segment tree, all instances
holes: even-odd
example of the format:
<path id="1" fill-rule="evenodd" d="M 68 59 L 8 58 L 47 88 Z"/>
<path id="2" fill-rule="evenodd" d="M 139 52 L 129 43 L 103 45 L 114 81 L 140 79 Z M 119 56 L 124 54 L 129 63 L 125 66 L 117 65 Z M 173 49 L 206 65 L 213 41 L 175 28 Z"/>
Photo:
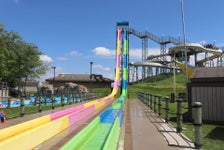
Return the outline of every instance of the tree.
<path id="1" fill-rule="evenodd" d="M 9 32 L 5 30 L 3 25 L 0 24 L 0 76 L 12 86 L 16 86 L 16 84 L 20 90 L 21 87 L 22 79 L 28 80 L 26 79 L 31 78 L 36 78 L 40 77 L 40 75 L 45 73 L 48 67 L 40 60 L 40 55 L 44 54 L 39 50 L 37 46 L 33 44 L 27 43 L 20 37 L 18 33 L 14 32 L 13 31 Z"/>

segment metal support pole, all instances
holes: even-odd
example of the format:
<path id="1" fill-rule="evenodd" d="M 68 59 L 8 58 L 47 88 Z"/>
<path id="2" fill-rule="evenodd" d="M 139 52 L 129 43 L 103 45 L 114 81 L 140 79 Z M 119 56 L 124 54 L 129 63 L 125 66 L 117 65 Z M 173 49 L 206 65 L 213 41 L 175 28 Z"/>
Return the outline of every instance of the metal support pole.
<path id="1" fill-rule="evenodd" d="M 182 124 L 183 120 L 182 111 L 182 100 L 181 99 L 177 99 L 177 131 L 179 134 L 182 130 Z"/>
<path id="2" fill-rule="evenodd" d="M 170 118 L 169 117 L 169 109 L 170 111 L 169 104 L 170 98 L 167 96 L 165 99 L 165 111 L 166 109 L 165 119 L 166 123 L 168 123 Z"/>
<path id="3" fill-rule="evenodd" d="M 161 110 L 161 105 L 162 107 L 161 100 L 161 96 L 158 96 L 158 113 L 160 117 L 162 113 Z"/>
<path id="4" fill-rule="evenodd" d="M 194 144 L 197 149 L 201 149 L 203 144 L 202 143 L 202 106 L 201 102 L 194 102 L 193 105 L 194 124 L 195 134 L 195 142 Z"/>

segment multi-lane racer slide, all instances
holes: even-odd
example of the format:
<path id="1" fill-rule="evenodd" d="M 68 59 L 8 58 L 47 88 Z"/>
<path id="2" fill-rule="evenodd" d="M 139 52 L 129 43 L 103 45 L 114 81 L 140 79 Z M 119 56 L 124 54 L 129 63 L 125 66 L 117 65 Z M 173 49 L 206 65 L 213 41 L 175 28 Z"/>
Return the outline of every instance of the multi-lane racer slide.
<path id="1" fill-rule="evenodd" d="M 122 69 L 122 93 L 119 98 L 104 111 L 98 116 L 85 128 L 80 132 L 73 137 L 70 141 L 61 148 L 61 150 L 71 150 L 73 149 L 78 150 L 78 149 L 82 150 L 86 150 L 90 149 L 99 150 L 103 149 L 108 150 L 108 149 L 112 150 L 117 148 L 118 138 L 119 140 L 120 129 L 122 122 L 124 112 L 124 108 L 125 102 L 127 96 L 128 74 L 128 31 L 127 24 L 121 23 L 117 25 L 122 25 L 117 27 L 117 59 L 116 76 L 119 76 L 118 73 L 120 74 L 119 70 L 120 58 L 123 58 Z M 113 96 L 116 92 L 118 85 L 114 85 L 114 90 L 112 94 Z M 123 57 L 120 56 L 122 55 Z"/>
<path id="2" fill-rule="evenodd" d="M 128 24 L 124 23 L 125 27 L 117 27 L 117 45 L 116 66 L 116 70 L 114 83 L 114 87 L 112 93 L 106 97 L 98 99 L 61 111 L 41 117 L 36 119 L 13 126 L 0 130 L 0 148 L 5 150 L 10 149 L 32 149 L 39 145 L 43 142 L 48 140 L 65 129 L 73 125 L 82 119 L 86 117 L 95 111 L 102 108 L 107 105 L 111 104 L 109 108 L 106 110 L 94 120 L 92 124 L 96 123 L 97 124 L 109 123 L 109 125 L 105 125 L 108 131 L 103 143 L 103 147 L 112 146 L 109 144 L 114 142 L 106 142 L 114 139 L 114 135 L 118 139 L 119 132 L 119 128 L 122 121 L 124 101 L 126 97 L 127 89 L 127 84 L 128 70 L 127 66 L 128 42 Z M 122 68 L 123 72 L 122 87 L 122 93 L 120 98 L 114 99 L 118 92 L 120 81 L 121 59 L 121 55 L 123 55 L 124 61 Z M 110 103 L 115 102 L 112 104 Z M 85 138 L 82 139 L 86 140 Z"/>

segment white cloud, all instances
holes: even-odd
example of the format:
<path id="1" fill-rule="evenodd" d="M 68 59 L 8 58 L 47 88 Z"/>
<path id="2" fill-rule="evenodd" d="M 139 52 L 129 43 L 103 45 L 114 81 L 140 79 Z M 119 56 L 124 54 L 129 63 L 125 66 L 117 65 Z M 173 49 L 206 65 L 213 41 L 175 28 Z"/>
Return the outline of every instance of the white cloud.
<path id="1" fill-rule="evenodd" d="M 106 71 L 110 71 L 110 68 L 109 67 L 105 67 L 101 65 L 93 65 L 93 68 L 99 70 Z"/>
<path id="2" fill-rule="evenodd" d="M 46 55 L 40 55 L 40 60 L 46 63 L 53 63 L 53 59 L 50 57 Z"/>
<path id="3" fill-rule="evenodd" d="M 74 50 L 75 51 L 72 51 L 68 54 L 71 56 L 81 56 L 82 54 Z"/>
<path id="4" fill-rule="evenodd" d="M 103 75 L 105 77 L 113 80 L 115 78 L 113 73 L 107 73 Z"/>
<path id="5" fill-rule="evenodd" d="M 100 56 L 115 56 L 115 50 L 111 50 L 104 47 L 97 47 L 91 51 L 95 54 L 93 55 Z"/>
<path id="6" fill-rule="evenodd" d="M 153 48 L 149 48 L 148 53 L 148 55 L 159 55 L 160 53 L 160 48 L 155 48 L 157 47 Z M 167 51 L 168 51 L 168 50 L 167 49 Z"/>
<path id="7" fill-rule="evenodd" d="M 69 60 L 65 57 L 57 57 L 57 60 L 62 61 L 64 61 Z"/>
<path id="8" fill-rule="evenodd" d="M 54 72 L 53 68 L 49 68 L 46 72 L 46 74 L 42 75 L 41 75 L 39 80 L 43 82 L 47 79 L 49 78 L 53 78 L 54 74 Z M 58 74 L 64 73 L 64 69 L 61 67 L 57 66 L 55 69 L 55 76 L 58 76 Z"/>
<path id="9" fill-rule="evenodd" d="M 129 52 L 129 57 L 132 58 L 137 59 L 135 58 L 140 58 L 141 60 L 142 56 L 142 49 L 138 48 L 134 48 L 136 49 L 130 49 Z M 151 48 L 149 49 L 148 50 L 148 55 L 159 55 L 160 53 L 160 49 L 158 48 Z"/>

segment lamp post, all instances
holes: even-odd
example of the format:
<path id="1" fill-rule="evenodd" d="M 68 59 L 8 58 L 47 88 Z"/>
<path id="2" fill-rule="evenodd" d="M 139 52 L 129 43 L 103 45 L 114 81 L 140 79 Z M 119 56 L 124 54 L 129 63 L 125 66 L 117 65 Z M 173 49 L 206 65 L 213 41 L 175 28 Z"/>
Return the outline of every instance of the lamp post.
<path id="1" fill-rule="evenodd" d="M 90 62 L 90 79 L 92 79 L 92 68 L 93 62 Z"/>
<path id="2" fill-rule="evenodd" d="M 185 28 L 184 13 L 184 9 L 183 0 L 180 0 L 181 6 L 182 20 L 182 27 L 184 39 L 184 49 L 185 61 L 185 65 L 186 79 L 186 100 L 188 100 L 188 86 L 187 88 L 188 80 L 188 70 L 187 59 L 188 61 L 187 55 L 186 40 L 186 33 Z"/>
<path id="3" fill-rule="evenodd" d="M 90 65 L 90 80 L 92 80 L 92 68 L 93 62 L 91 60 Z M 93 81 L 90 81 L 90 88 L 91 90 L 92 83 L 91 82 Z M 90 90 L 90 92 L 91 92 L 91 91 Z"/>

